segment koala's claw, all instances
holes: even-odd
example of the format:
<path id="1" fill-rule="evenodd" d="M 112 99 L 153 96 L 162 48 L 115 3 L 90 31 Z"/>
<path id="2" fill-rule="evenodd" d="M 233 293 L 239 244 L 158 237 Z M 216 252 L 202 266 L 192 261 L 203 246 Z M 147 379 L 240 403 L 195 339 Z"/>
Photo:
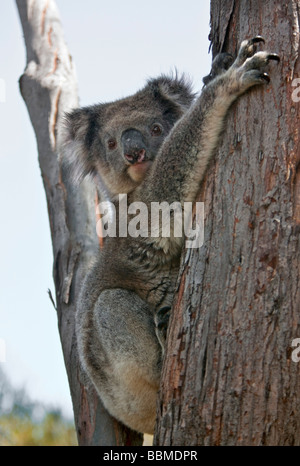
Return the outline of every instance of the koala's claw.
<path id="1" fill-rule="evenodd" d="M 271 53 L 267 51 L 257 51 L 256 44 L 265 42 L 262 36 L 257 36 L 242 42 L 236 59 L 231 70 L 236 71 L 236 75 L 240 83 L 240 89 L 239 94 L 244 92 L 254 85 L 268 83 L 270 82 L 270 77 L 266 69 L 270 61 L 275 61 L 278 63 L 280 59 L 279 55 L 275 53 Z"/>
<path id="2" fill-rule="evenodd" d="M 252 40 L 251 38 L 249 42 L 251 42 L 253 44 L 261 42 L 265 43 L 265 41 L 263 37 L 261 36 L 256 36 L 252 38 Z"/>
<path id="3" fill-rule="evenodd" d="M 270 82 L 270 76 L 266 73 L 262 73 L 261 76 L 262 79 L 268 83 Z"/>
<path id="4" fill-rule="evenodd" d="M 274 60 L 278 62 L 280 62 L 280 56 L 278 54 L 274 53 L 270 53 L 269 55 L 268 53 L 267 59 L 270 60 Z"/>
<path id="5" fill-rule="evenodd" d="M 280 58 L 278 54 L 265 52 L 261 51 L 257 51 L 257 44 L 261 43 L 265 44 L 265 39 L 261 36 L 258 35 L 250 39 L 244 40 L 241 44 L 236 58 L 233 62 L 233 57 L 227 53 L 221 53 L 216 56 L 212 64 L 212 67 L 209 75 L 203 78 L 204 85 L 206 85 L 215 78 L 215 77 L 224 73 L 231 68 L 236 70 L 240 69 L 245 74 L 244 79 L 245 83 L 249 88 L 252 85 L 262 83 L 270 83 L 270 78 L 268 73 L 264 72 L 264 67 L 272 60 L 279 62 Z"/>
<path id="6" fill-rule="evenodd" d="M 238 52 L 238 55 L 235 64 L 236 68 L 237 67 L 241 66 L 246 60 L 246 59 L 251 57 L 256 53 L 257 49 L 257 48 L 256 44 L 261 43 L 265 43 L 264 37 L 260 36 L 256 36 L 248 40 L 245 40 L 242 42 Z"/>
<path id="7" fill-rule="evenodd" d="M 257 49 L 256 44 L 261 43 L 265 44 L 265 42 L 264 38 L 260 36 L 256 36 L 251 39 L 247 40 L 244 40 L 241 44 L 235 64 L 235 66 L 239 67 L 240 66 L 245 62 L 247 58 L 253 57 L 256 53 Z M 270 53 L 266 56 L 268 60 L 275 60 L 280 61 L 280 59 L 278 55 L 274 53 Z"/>

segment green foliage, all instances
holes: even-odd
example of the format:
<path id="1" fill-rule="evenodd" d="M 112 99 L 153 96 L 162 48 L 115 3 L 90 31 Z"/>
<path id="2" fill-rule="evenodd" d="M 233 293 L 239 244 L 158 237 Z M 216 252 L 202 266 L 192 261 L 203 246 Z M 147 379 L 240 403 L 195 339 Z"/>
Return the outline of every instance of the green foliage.
<path id="1" fill-rule="evenodd" d="M 45 414 L 43 421 L 35 422 L 28 417 L 21 418 L 11 414 L 0 417 L 0 446 L 71 446 L 77 444 L 76 437 L 73 425 L 62 418 L 61 415 L 57 416 L 57 414 L 49 412 Z"/>
<path id="2" fill-rule="evenodd" d="M 73 422 L 65 419 L 59 410 L 52 410 L 40 404 L 30 401 L 24 390 L 14 390 L 8 382 L 2 371 L 0 371 L 0 446 L 70 446 L 77 445 L 76 435 Z"/>

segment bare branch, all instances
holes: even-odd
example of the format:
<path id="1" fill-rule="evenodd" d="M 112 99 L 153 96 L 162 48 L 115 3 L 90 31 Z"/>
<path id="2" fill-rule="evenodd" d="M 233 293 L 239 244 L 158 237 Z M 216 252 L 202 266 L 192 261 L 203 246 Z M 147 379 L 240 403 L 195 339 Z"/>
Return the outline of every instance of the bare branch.
<path id="1" fill-rule="evenodd" d="M 48 295 L 51 302 L 55 310 L 57 311 L 57 309 L 52 293 L 50 289 L 48 289 Z"/>
<path id="2" fill-rule="evenodd" d="M 94 390 L 84 385 L 84 378 L 79 367 L 75 334 L 75 304 L 79 288 L 91 258 L 96 254 L 99 246 L 95 230 L 94 189 L 85 182 L 80 188 L 74 189 L 62 175 L 56 151 L 58 125 L 65 112 L 78 105 L 77 82 L 71 57 L 64 39 L 62 27 L 57 8 L 54 0 L 16 0 L 23 29 L 27 55 L 26 68 L 20 79 L 20 89 L 28 110 L 35 133 L 38 147 L 39 160 L 47 201 L 52 240 L 54 260 L 53 272 L 55 285 L 59 329 L 72 398 L 79 445 L 132 445 L 141 443 L 141 436 L 120 425 L 107 414 Z"/>

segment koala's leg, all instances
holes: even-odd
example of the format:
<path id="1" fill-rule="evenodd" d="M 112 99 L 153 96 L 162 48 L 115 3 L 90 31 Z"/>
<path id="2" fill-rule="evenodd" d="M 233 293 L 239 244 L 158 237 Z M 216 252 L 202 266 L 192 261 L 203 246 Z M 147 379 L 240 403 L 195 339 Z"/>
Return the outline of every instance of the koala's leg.
<path id="1" fill-rule="evenodd" d="M 137 295 L 131 291 L 120 289 L 104 290 L 100 295 L 92 311 L 83 312 L 77 323 L 77 335 L 79 350 L 85 371 L 95 386 L 105 406 L 111 415 L 133 429 L 142 432 L 152 433 L 154 428 L 156 411 L 156 398 L 159 385 L 161 366 L 161 348 L 156 335 L 153 313 L 147 304 Z"/>

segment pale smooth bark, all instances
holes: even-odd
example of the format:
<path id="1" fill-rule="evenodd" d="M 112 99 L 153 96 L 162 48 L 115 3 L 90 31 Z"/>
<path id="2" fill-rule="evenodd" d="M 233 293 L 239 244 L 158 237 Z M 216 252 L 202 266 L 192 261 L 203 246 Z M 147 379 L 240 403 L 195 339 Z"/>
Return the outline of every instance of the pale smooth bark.
<path id="1" fill-rule="evenodd" d="M 205 202 L 205 243 L 201 249 L 186 251 L 182 259 L 181 276 L 178 286 L 169 332 L 168 350 L 164 364 L 158 409 L 158 419 L 155 440 L 155 445 L 300 445 L 300 364 L 292 361 L 292 340 L 300 336 L 300 239 L 300 154 L 299 131 L 300 103 L 293 101 L 293 79 L 299 77 L 299 1 L 268 0 L 264 2 L 241 0 L 211 0 L 211 36 L 213 52 L 227 51 L 235 54 L 241 40 L 262 34 L 266 41 L 265 48 L 280 54 L 281 60 L 279 66 L 270 65 L 271 83 L 266 87 L 252 90 L 232 107 L 216 157 L 202 188 L 200 199 Z"/>
<path id="2" fill-rule="evenodd" d="M 107 414 L 94 390 L 85 386 L 83 376 L 78 361 L 74 325 L 76 299 L 85 270 L 92 257 L 97 253 L 98 243 L 95 225 L 96 221 L 94 207 L 95 192 L 90 183 L 84 183 L 75 189 L 62 174 L 56 151 L 58 124 L 65 111 L 78 106 L 77 83 L 71 56 L 64 40 L 62 28 L 57 8 L 54 0 L 16 0 L 17 6 L 23 29 L 27 55 L 26 68 L 20 79 L 20 90 L 28 109 L 29 114 L 36 136 L 39 162 L 47 200 L 54 258 L 53 273 L 56 290 L 56 302 L 59 330 L 72 399 L 79 445 L 139 445 L 142 441 L 142 436 L 122 426 Z"/>

